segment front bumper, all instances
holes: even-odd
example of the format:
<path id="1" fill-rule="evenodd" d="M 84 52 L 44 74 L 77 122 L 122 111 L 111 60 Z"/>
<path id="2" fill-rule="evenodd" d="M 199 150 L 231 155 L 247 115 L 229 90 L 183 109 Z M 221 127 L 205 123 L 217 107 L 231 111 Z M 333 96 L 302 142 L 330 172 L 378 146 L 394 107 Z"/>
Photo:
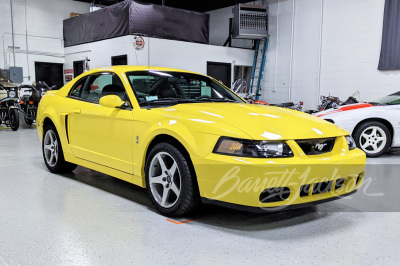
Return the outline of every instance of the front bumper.
<path id="1" fill-rule="evenodd" d="M 290 210 L 304 208 L 332 201 L 346 197 L 354 194 L 358 190 L 354 190 L 350 192 L 339 196 L 335 196 L 330 198 L 310 202 L 291 205 L 285 205 L 277 207 L 255 207 L 236 204 L 225 202 L 213 200 L 206 198 L 201 199 L 203 204 L 208 204 L 215 205 L 235 210 L 239 211 L 243 211 L 255 213 L 261 213 L 281 211 L 286 210 L 284 211 Z"/>
<path id="2" fill-rule="evenodd" d="M 294 157 L 274 159 L 262 158 L 248 158 L 211 154 L 204 158 L 192 158 L 196 172 L 201 196 L 204 200 L 213 202 L 218 201 L 222 204 L 229 204 L 273 210 L 277 210 L 281 207 L 297 207 L 324 202 L 353 193 L 361 186 L 365 171 L 366 154 L 358 149 L 349 151 L 344 137 L 338 137 L 336 141 L 335 146 L 331 152 L 319 155 L 306 156 L 294 141 L 287 141 L 294 153 Z M 265 190 L 273 188 L 286 188 L 290 193 L 278 200 L 264 200 Z"/>

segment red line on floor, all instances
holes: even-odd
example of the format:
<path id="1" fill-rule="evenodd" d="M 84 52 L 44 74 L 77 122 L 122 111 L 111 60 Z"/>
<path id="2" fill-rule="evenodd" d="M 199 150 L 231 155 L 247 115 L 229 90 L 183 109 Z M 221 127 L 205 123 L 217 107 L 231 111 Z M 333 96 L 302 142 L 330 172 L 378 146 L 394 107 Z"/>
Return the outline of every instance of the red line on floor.
<path id="1" fill-rule="evenodd" d="M 193 219 L 180 222 L 170 219 L 165 219 L 168 221 L 178 225 L 186 223 L 193 221 L 195 221 Z"/>

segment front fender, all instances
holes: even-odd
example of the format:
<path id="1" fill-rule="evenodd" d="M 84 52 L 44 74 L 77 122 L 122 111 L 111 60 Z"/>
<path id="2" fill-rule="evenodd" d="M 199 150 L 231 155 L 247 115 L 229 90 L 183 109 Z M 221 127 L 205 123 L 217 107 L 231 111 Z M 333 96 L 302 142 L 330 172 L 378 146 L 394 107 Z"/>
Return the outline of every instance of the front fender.
<path id="1" fill-rule="evenodd" d="M 205 156 L 211 151 L 215 144 L 211 141 L 214 139 L 218 139 L 218 136 L 199 132 L 191 130 L 183 123 L 176 121 L 171 122 L 171 120 L 165 120 L 148 128 L 144 135 L 146 136 L 144 140 L 146 144 L 146 151 L 150 144 L 153 139 L 158 136 L 163 134 L 168 135 L 176 139 L 183 145 L 190 155 L 198 157 Z"/>
<path id="2" fill-rule="evenodd" d="M 183 123 L 178 121 L 164 120 L 152 125 L 138 135 L 138 138 L 136 142 L 137 147 L 140 147 L 138 154 L 141 155 L 137 157 L 137 163 L 134 164 L 138 167 L 134 172 L 143 174 L 147 151 L 152 141 L 158 136 L 163 135 L 167 135 L 179 141 L 189 154 L 191 158 L 194 157 L 204 157 L 208 154 L 211 153 L 219 137 L 218 135 L 213 135 L 191 130 Z"/>

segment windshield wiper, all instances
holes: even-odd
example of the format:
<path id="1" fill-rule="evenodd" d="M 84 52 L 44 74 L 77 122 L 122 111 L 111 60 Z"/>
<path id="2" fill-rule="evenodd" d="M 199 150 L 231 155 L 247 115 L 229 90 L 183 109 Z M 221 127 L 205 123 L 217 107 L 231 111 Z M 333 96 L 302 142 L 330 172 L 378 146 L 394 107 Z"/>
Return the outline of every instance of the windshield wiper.
<path id="1" fill-rule="evenodd" d="M 199 101 L 205 101 L 222 102 L 235 102 L 235 101 L 230 99 L 224 98 L 215 97 L 205 96 L 201 96 L 197 98 L 194 100 Z"/>
<path id="2" fill-rule="evenodd" d="M 173 98 L 161 98 L 163 99 L 158 99 L 146 101 L 140 102 L 140 106 L 146 105 L 150 106 L 151 105 L 166 105 L 182 103 L 188 103 L 193 101 L 187 99 Z"/>

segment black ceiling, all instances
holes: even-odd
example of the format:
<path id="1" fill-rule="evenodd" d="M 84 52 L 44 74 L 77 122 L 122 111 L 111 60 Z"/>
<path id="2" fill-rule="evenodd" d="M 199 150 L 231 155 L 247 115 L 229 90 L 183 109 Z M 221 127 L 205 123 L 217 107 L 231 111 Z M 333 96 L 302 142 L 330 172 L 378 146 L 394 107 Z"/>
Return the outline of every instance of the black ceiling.
<path id="1" fill-rule="evenodd" d="M 238 3 L 254 2 L 253 1 L 239 0 L 164 0 L 165 5 L 167 6 L 201 12 L 205 12 L 222 8 L 232 6 Z M 94 2 L 97 5 L 110 5 L 114 4 L 118 2 L 123 2 L 123 0 L 74 0 L 77 1 L 90 3 Z M 163 0 L 144 0 L 143 2 L 161 5 Z"/>

